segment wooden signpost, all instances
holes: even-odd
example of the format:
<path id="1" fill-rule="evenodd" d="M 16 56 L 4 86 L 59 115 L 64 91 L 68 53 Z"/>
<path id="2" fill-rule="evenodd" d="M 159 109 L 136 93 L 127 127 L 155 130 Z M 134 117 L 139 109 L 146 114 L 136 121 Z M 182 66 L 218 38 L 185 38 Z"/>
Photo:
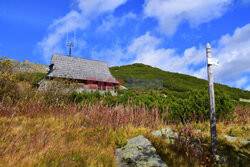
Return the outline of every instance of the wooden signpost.
<path id="1" fill-rule="evenodd" d="M 218 65 L 219 63 L 219 61 L 215 59 L 212 58 L 211 52 L 211 48 L 210 44 L 207 44 L 206 48 L 207 62 L 208 81 L 209 85 L 209 89 L 210 105 L 210 123 L 211 141 L 211 146 L 212 152 L 215 156 L 216 150 L 216 136 L 217 138 L 216 129 L 216 125 L 215 108 L 215 104 L 214 87 L 213 80 L 212 65 Z"/>

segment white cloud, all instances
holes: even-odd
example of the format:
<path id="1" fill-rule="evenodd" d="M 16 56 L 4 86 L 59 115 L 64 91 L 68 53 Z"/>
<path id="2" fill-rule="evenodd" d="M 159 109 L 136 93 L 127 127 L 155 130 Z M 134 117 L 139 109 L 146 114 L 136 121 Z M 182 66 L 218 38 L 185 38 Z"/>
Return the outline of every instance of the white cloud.
<path id="1" fill-rule="evenodd" d="M 107 12 L 111 12 L 118 7 L 126 2 L 128 0 L 76 0 L 78 3 L 78 7 L 86 17 L 95 17 L 99 15 Z"/>
<path id="2" fill-rule="evenodd" d="M 125 55 L 125 51 L 120 48 L 119 46 L 116 46 L 112 49 L 107 49 L 103 50 L 96 52 L 98 51 L 92 51 L 92 59 L 102 60 L 109 63 L 107 64 L 110 66 L 124 65 L 129 63 L 127 57 Z"/>
<path id="3" fill-rule="evenodd" d="M 65 16 L 54 21 L 48 28 L 49 32 L 48 36 L 44 37 L 43 41 L 38 42 L 38 49 L 39 49 L 46 60 L 49 61 L 50 56 L 54 53 L 63 53 L 64 49 L 63 48 L 65 41 L 61 41 L 65 37 L 67 30 L 69 33 L 72 32 L 78 29 L 78 30 L 82 30 L 86 28 L 90 21 L 92 19 L 102 14 L 107 13 L 114 11 L 117 7 L 125 3 L 127 1 L 125 0 L 76 0 L 77 5 L 78 9 L 77 10 L 73 10 L 66 14 Z"/>
<path id="4" fill-rule="evenodd" d="M 205 53 L 202 52 L 202 49 L 194 47 L 185 50 L 185 52 L 181 55 L 176 54 L 176 49 L 172 48 L 159 48 L 159 44 L 163 41 L 159 38 L 152 36 L 149 31 L 143 35 L 137 38 L 129 45 L 124 49 L 118 46 L 113 49 L 109 49 L 98 52 L 93 52 L 92 58 L 96 58 L 108 61 L 110 65 L 123 65 L 126 61 L 126 64 L 137 63 L 142 63 L 146 64 L 163 69 L 164 70 L 189 74 L 193 74 L 193 70 L 189 69 L 189 65 L 197 65 L 205 60 Z"/>
<path id="5" fill-rule="evenodd" d="M 250 84 L 250 75 L 249 77 L 250 69 L 250 47 L 249 49 L 250 43 L 250 24 L 248 24 L 241 28 L 237 28 L 233 34 L 234 35 L 228 35 L 230 34 L 225 35 L 219 40 L 219 44 L 218 46 L 213 48 L 212 52 L 214 57 L 216 57 L 221 61 L 220 66 L 214 68 L 214 73 L 215 81 L 228 84 L 232 86 L 239 87 L 247 87 L 244 85 Z M 205 73 L 204 75 L 205 68 L 204 68 L 202 69 L 201 69 L 198 75 L 200 77 L 204 77 L 205 79 Z"/>
<path id="6" fill-rule="evenodd" d="M 194 47 L 189 48 L 185 50 L 182 54 L 177 54 L 175 48 L 158 48 L 159 44 L 161 44 L 161 40 L 153 36 L 148 33 L 135 39 L 133 43 L 128 47 L 128 54 L 134 54 L 134 62 L 139 62 L 158 67 L 164 70 L 175 72 L 183 73 L 196 76 L 202 78 L 207 79 L 207 71 L 206 66 L 202 67 L 194 68 L 195 66 L 205 64 L 206 60 L 206 54 L 205 45 L 198 48 Z M 232 36 L 228 34 L 223 36 L 222 36 L 217 45 L 212 48 L 212 55 L 220 60 L 220 65 L 217 67 L 213 67 L 214 75 L 214 81 L 236 87 L 248 89 L 247 87 L 250 83 L 250 39 L 250 24 L 248 24 L 243 27 L 236 29 Z"/>
<path id="7" fill-rule="evenodd" d="M 177 54 L 176 48 L 163 48 L 159 47 L 162 41 L 161 39 L 153 36 L 148 32 L 137 38 L 123 50 L 121 47 L 116 46 L 114 50 L 110 49 L 107 51 L 97 52 L 98 58 L 109 62 L 113 65 L 120 65 L 125 63 L 143 63 L 169 71 L 183 73 L 206 79 L 207 78 L 206 59 L 206 51 L 205 46 L 187 48 L 183 53 Z M 249 90 L 250 80 L 250 24 L 248 24 L 243 27 L 236 29 L 232 36 L 228 34 L 221 37 L 217 46 L 212 46 L 212 55 L 220 60 L 220 65 L 217 67 L 213 67 L 215 81 L 224 84 Z M 203 67 L 199 66 L 203 65 Z"/>
<path id="8" fill-rule="evenodd" d="M 179 25 L 180 24 L 185 21 L 189 22 L 192 27 L 198 26 L 199 24 L 206 23 L 216 18 L 220 17 L 224 14 L 228 7 L 232 2 L 232 0 L 146 0 L 144 6 L 144 12 L 146 17 L 153 17 L 157 19 L 159 23 L 159 28 L 161 32 L 169 36 L 173 35 L 176 31 Z"/>
<path id="9" fill-rule="evenodd" d="M 101 59 L 109 62 L 109 65 L 119 65 L 137 62 L 154 66 L 165 70 L 193 75 L 203 78 L 207 78 L 206 67 L 200 69 L 200 65 L 206 61 L 205 49 L 205 45 L 197 47 L 188 48 L 182 53 L 177 53 L 177 48 L 161 48 L 162 39 L 154 36 L 148 32 L 137 38 L 126 47 L 116 45 L 111 49 L 105 49 L 98 51 L 92 51 L 92 58 L 97 59 Z M 75 0 L 77 3 L 77 10 L 72 10 L 63 17 L 56 20 L 48 28 L 49 34 L 43 40 L 38 43 L 38 46 L 41 50 L 44 57 L 48 60 L 52 53 L 64 53 L 63 47 L 65 41 L 62 41 L 67 31 L 72 32 L 77 29 L 84 30 L 90 23 L 90 21 L 100 15 L 107 13 L 107 17 L 97 31 L 109 31 L 115 25 L 124 24 L 127 19 L 133 19 L 137 17 L 132 13 L 129 13 L 120 18 L 113 17 L 110 13 L 118 7 L 126 2 L 126 0 Z M 161 31 L 168 35 L 172 35 L 183 21 L 188 21 L 192 27 L 204 23 L 223 15 L 233 0 L 212 0 L 208 1 L 202 0 L 193 1 L 189 0 L 146 0 L 144 7 L 144 12 L 146 16 L 158 19 Z M 228 34 L 223 36 L 212 49 L 213 56 L 218 58 L 222 62 L 220 66 L 214 68 L 215 81 L 227 84 L 231 86 L 242 87 L 249 90 L 250 80 L 250 57 L 250 24 L 243 27 L 236 29 L 233 35 Z M 85 47 L 86 43 L 81 40 L 81 46 Z M 78 48 L 75 53 L 78 54 L 82 51 Z"/>
<path id="10" fill-rule="evenodd" d="M 193 70 L 189 69 L 189 65 L 196 65 L 203 61 L 202 59 L 203 59 L 205 54 L 201 52 L 202 51 L 194 47 L 185 50 L 185 51 L 182 56 L 177 54 L 175 49 L 173 48 L 166 48 L 168 49 L 158 47 L 162 40 L 153 36 L 148 32 L 145 35 L 141 36 L 134 40 L 134 42 L 129 46 L 128 47 L 128 54 L 132 54 L 136 57 L 134 61 L 135 62 L 143 63 L 146 64 L 154 66 L 162 69 L 175 72 L 186 73 L 191 74 Z"/>
<path id="11" fill-rule="evenodd" d="M 65 16 L 59 19 L 55 20 L 53 24 L 49 26 L 49 30 L 51 31 L 42 41 L 38 42 L 38 46 L 41 51 L 43 55 L 46 60 L 49 60 L 50 56 L 54 53 L 64 53 L 64 50 L 61 44 L 62 40 L 66 35 L 65 35 L 67 31 L 70 32 L 74 31 L 76 29 L 82 29 L 86 27 L 88 23 L 88 22 L 79 12 L 75 11 L 71 11 Z M 63 41 L 63 45 L 65 42 L 66 41 Z"/>
<path id="12" fill-rule="evenodd" d="M 121 17 L 115 17 L 112 15 L 108 16 L 107 19 L 103 20 L 101 25 L 97 28 L 97 32 L 102 32 L 111 31 L 113 27 L 122 26 L 126 23 L 127 20 L 131 19 L 135 19 L 137 18 L 136 14 L 132 13 L 128 13 Z"/>

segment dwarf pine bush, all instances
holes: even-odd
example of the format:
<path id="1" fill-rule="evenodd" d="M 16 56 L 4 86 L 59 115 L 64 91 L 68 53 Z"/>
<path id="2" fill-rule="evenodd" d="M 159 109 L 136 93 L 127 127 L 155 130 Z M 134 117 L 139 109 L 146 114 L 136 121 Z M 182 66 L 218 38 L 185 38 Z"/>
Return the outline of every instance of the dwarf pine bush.
<path id="1" fill-rule="evenodd" d="M 103 104 L 111 107 L 121 103 L 125 108 L 127 104 L 139 107 L 145 106 L 147 109 L 151 110 L 157 107 L 160 115 L 171 122 L 184 122 L 182 123 L 193 121 L 205 121 L 209 119 L 209 101 L 208 90 L 204 89 L 200 90 L 192 90 L 187 92 L 184 98 L 176 97 L 170 92 L 163 91 L 163 93 L 160 91 L 146 91 L 130 90 L 126 91 L 122 90 L 117 91 L 117 95 L 113 96 L 109 93 L 102 95 L 97 91 L 93 93 L 89 93 L 85 92 L 79 93 L 73 92 L 69 97 L 70 101 L 84 104 L 95 104 L 101 102 L 102 100 Z M 234 106 L 232 100 L 224 92 L 220 91 L 215 91 L 216 101 L 216 115 L 217 119 L 232 119 L 233 117 Z"/>

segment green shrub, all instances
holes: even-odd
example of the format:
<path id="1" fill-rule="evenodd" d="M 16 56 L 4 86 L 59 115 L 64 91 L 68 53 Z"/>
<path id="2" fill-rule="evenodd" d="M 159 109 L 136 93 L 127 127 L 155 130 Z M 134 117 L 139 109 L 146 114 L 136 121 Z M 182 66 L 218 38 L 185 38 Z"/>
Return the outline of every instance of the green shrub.
<path id="1" fill-rule="evenodd" d="M 69 97 L 70 101 L 85 104 L 95 104 L 101 102 L 102 100 L 103 104 L 111 107 L 121 104 L 125 106 L 130 105 L 135 105 L 139 107 L 145 107 L 151 110 L 154 108 L 158 108 L 159 113 L 163 118 L 167 119 L 171 122 L 183 122 L 183 123 L 191 121 L 205 121 L 209 119 L 209 99 L 208 90 L 204 89 L 199 90 L 191 90 L 185 93 L 185 98 L 181 98 L 175 95 L 169 91 L 158 91 L 148 90 L 150 91 L 142 90 L 118 90 L 116 96 L 112 96 L 111 93 L 106 93 L 102 96 L 99 92 L 89 93 L 85 92 L 79 93 L 73 92 Z M 222 91 L 215 91 L 216 103 L 216 115 L 217 119 L 232 119 L 233 117 L 234 106 L 231 98 Z"/>
<path id="2" fill-rule="evenodd" d="M 82 104 L 86 105 L 90 104 L 91 105 L 96 104 L 100 102 L 102 100 L 103 96 L 99 91 L 91 92 L 86 92 L 84 91 L 80 93 L 76 92 L 74 92 L 68 97 L 71 102 L 81 103 Z M 111 94 L 108 96 L 112 96 Z"/>
<path id="3" fill-rule="evenodd" d="M 15 76 L 12 72 L 12 65 L 10 61 L 5 57 L 0 57 L 0 98 L 1 102 L 2 100 L 5 96 L 7 100 L 13 101 L 19 98 L 19 95 L 17 89 L 16 81 Z"/>
<path id="4" fill-rule="evenodd" d="M 23 81 L 27 82 L 32 85 L 34 86 L 47 74 L 45 73 L 23 73 L 21 74 L 17 74 L 16 78 L 17 78 L 18 81 Z"/>

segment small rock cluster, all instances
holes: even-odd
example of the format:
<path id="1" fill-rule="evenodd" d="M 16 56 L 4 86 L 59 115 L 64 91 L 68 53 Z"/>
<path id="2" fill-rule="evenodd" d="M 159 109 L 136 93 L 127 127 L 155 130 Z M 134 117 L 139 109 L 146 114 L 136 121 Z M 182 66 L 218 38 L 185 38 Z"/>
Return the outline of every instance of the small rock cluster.
<path id="1" fill-rule="evenodd" d="M 151 135 L 155 136 L 156 137 L 161 137 L 165 139 L 169 142 L 173 144 L 174 143 L 174 139 L 178 138 L 179 137 L 179 141 L 180 140 L 187 141 L 191 147 L 192 149 L 196 150 L 196 152 L 202 155 L 204 150 L 203 149 L 202 144 L 201 146 L 201 142 L 199 138 L 193 138 L 192 141 L 190 137 L 180 136 L 180 138 L 179 135 L 177 133 L 173 132 L 171 128 L 163 128 L 165 129 L 158 130 L 151 133 Z"/>
<path id="2" fill-rule="evenodd" d="M 163 128 L 163 129 L 152 132 L 151 135 L 155 136 L 156 137 L 161 137 L 165 138 L 165 139 L 170 141 L 171 142 L 175 141 L 174 140 L 174 138 L 178 138 L 178 134 L 173 132 L 171 128 Z"/>
<path id="3" fill-rule="evenodd" d="M 232 142 L 234 142 L 239 138 L 235 137 L 224 135 L 224 138 L 229 141 Z M 250 139 L 240 139 L 240 142 L 243 144 L 249 144 L 250 143 Z"/>
<path id="4" fill-rule="evenodd" d="M 130 139 L 124 147 L 116 150 L 116 163 L 118 167 L 128 167 L 132 166 L 141 167 L 167 167 L 167 164 L 163 161 L 162 161 L 160 157 L 156 152 L 156 150 L 148 139 L 141 135 L 134 138 Z"/>
<path id="5" fill-rule="evenodd" d="M 160 157 L 156 152 L 156 150 L 148 139 L 141 135 L 134 138 L 130 139 L 124 147 L 116 150 L 116 163 L 118 167 L 128 167 L 132 166 L 145 167 L 143 166 L 152 167 L 167 167 L 167 164 L 163 161 L 162 161 Z M 200 138 L 194 138 L 191 142 L 191 137 L 178 136 L 178 134 L 174 132 L 173 132 L 171 128 L 163 128 L 165 129 L 158 130 L 151 133 L 151 135 L 157 137 L 161 137 L 165 139 L 169 142 L 173 144 L 176 138 L 187 141 L 191 144 L 192 149 L 199 149 L 196 151 L 199 151 L 201 155 L 203 152 L 203 148 L 199 139 Z M 225 164 L 228 162 L 225 158 L 215 154 L 215 158 L 218 164 Z M 228 140 L 229 141 L 233 142 L 237 140 L 237 138 L 235 137 L 225 135 L 224 138 Z M 248 139 L 240 139 L 241 143 L 244 144 L 249 144 L 250 140 Z M 250 128 L 248 127 L 244 127 L 244 130 L 248 130 Z"/>

